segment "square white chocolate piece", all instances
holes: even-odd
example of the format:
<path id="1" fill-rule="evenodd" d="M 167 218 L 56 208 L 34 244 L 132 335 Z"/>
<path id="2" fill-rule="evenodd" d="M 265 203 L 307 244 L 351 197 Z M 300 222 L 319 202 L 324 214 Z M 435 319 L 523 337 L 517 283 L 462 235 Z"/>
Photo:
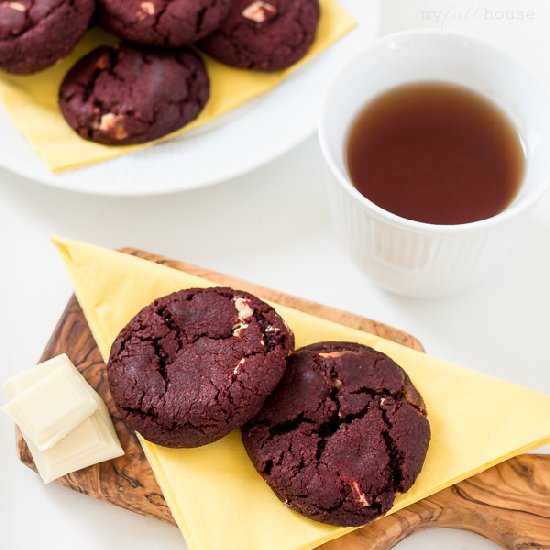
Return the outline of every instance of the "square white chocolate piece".
<path id="1" fill-rule="evenodd" d="M 7 380 L 2 386 L 3 393 L 10 399 L 11 399 L 36 383 L 42 380 L 48 375 L 54 372 L 60 366 L 66 363 L 72 363 L 66 354 L 61 354 L 49 360 L 39 364 L 31 369 L 18 374 Z"/>
<path id="2" fill-rule="evenodd" d="M 92 387 L 87 384 L 90 394 L 96 402 L 98 407 L 95 413 L 85 420 L 52 448 L 45 451 L 41 451 L 27 439 L 27 444 L 32 455 L 39 474 L 45 483 L 49 483 L 62 476 L 94 464 L 115 458 L 124 454 L 112 423 L 107 407 L 101 398 Z M 37 367 L 14 377 L 6 382 L 2 388 L 9 398 L 13 398 L 50 374 L 65 362 L 70 362 L 67 356 L 63 354 L 43 363 Z"/>
<path id="3" fill-rule="evenodd" d="M 41 380 L 37 381 L 11 399 L 4 408 L 20 428 L 26 439 L 41 451 L 48 450 L 65 437 L 83 421 L 94 413 L 98 408 L 97 402 L 90 394 L 87 388 L 88 384 L 68 359 L 60 364 Z"/>

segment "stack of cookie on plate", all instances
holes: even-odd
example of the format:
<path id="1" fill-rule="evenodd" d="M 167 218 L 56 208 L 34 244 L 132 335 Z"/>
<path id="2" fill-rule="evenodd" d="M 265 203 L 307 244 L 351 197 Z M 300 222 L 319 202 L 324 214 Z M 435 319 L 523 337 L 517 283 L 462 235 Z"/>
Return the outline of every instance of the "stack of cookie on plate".
<path id="1" fill-rule="evenodd" d="M 0 69 L 22 75 L 34 73 L 53 65 L 71 52 L 91 24 L 95 23 L 123 40 L 117 47 L 101 46 L 80 59 L 68 72 L 59 90 L 59 105 L 68 124 L 83 138 L 100 143 L 114 145 L 146 142 L 159 138 L 184 126 L 198 117 L 208 101 L 210 86 L 206 67 L 193 45 L 222 63 L 235 67 L 259 71 L 277 71 L 293 65 L 306 54 L 316 35 L 320 11 L 319 0 L 96 0 L 12 0 L 0 2 Z"/>
<path id="2" fill-rule="evenodd" d="M 240 427 L 245 448 L 255 468 L 282 502 L 304 516 L 333 525 L 361 526 L 386 513 L 391 507 L 397 493 L 405 492 L 412 486 L 423 465 L 431 434 L 424 401 L 405 372 L 387 355 L 353 342 L 322 342 L 296 350 L 293 332 L 272 307 L 249 293 L 221 287 L 182 290 L 157 300 L 137 314 L 121 332 L 112 345 L 108 367 L 110 390 L 125 422 L 148 440 L 165 447 L 188 448 L 210 444 Z"/>

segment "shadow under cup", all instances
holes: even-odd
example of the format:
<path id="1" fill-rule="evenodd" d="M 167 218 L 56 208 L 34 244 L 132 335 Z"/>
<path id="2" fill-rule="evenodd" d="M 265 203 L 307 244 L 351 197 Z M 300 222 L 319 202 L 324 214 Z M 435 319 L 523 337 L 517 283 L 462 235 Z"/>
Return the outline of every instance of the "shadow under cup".
<path id="1" fill-rule="evenodd" d="M 383 288 L 398 294 L 413 297 L 439 297 L 454 294 L 472 285 L 490 274 L 500 263 L 521 237 L 522 228 L 530 212 L 550 183 L 550 96 L 544 84 L 522 63 L 498 48 L 479 40 L 460 35 L 431 31 L 414 31 L 387 36 L 373 44 L 348 63 L 334 78 L 324 98 L 319 125 L 319 138 L 324 157 L 329 167 L 328 190 L 334 226 L 356 264 Z M 354 187 L 348 174 L 346 163 L 348 135 L 354 121 L 367 103 L 390 88 L 420 81 L 442 81 L 470 88 L 492 100 L 502 109 L 518 130 L 526 155 L 525 176 L 516 198 L 506 210 L 490 219 L 459 225 L 435 225 L 404 219 L 375 205 Z"/>

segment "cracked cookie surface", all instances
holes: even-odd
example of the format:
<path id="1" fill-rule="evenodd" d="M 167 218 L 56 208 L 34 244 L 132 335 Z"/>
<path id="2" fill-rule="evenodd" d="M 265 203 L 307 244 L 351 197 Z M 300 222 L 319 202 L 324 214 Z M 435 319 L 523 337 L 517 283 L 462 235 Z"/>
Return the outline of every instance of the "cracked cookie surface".
<path id="1" fill-rule="evenodd" d="M 147 142 L 161 137 L 182 127 L 197 118 L 209 98 L 209 78 L 202 60 L 191 49 L 163 50 L 145 49 L 123 44 L 117 48 L 99 47 L 78 61 L 68 72 L 61 86 L 59 94 L 59 104 L 66 121 L 81 137 L 96 142 L 113 145 Z"/>
<path id="2" fill-rule="evenodd" d="M 422 468 L 430 438 L 430 429 L 423 400 L 404 371 L 387 356 L 359 344 L 344 342 L 329 342 L 310 345 L 297 351 L 288 358 L 285 376 L 257 416 L 243 428 L 243 443 L 255 467 L 280 499 L 291 508 L 312 519 L 340 526 L 362 526 L 391 509 L 396 493 L 408 491 Z"/>
<path id="3" fill-rule="evenodd" d="M 250 294 L 225 288 L 183 290 L 159 299 L 141 311 L 122 331 L 113 344 L 108 365 L 109 382 L 113 398 L 128 424 L 150 441 L 167 447 L 194 447 L 206 444 L 221 438 L 253 417 L 283 376 L 286 366 L 286 358 L 295 346 L 293 334 L 272 307 Z"/>
<path id="4" fill-rule="evenodd" d="M 0 69 L 16 74 L 31 74 L 53 65 L 70 52 L 87 29 L 95 7 L 95 0 L 0 0 Z"/>
<path id="5" fill-rule="evenodd" d="M 230 13 L 218 29 L 199 43 L 200 47 L 208 54 L 228 65 L 263 71 L 275 71 L 291 66 L 301 59 L 306 54 L 314 40 L 318 25 L 320 11 L 319 0 L 232 0 Z"/>
<path id="6" fill-rule="evenodd" d="M 217 28 L 228 14 L 230 6 L 230 0 L 99 0 L 99 21 L 101 26 L 120 37 L 126 40 L 140 44 L 171 48 L 193 43 L 209 34 Z"/>

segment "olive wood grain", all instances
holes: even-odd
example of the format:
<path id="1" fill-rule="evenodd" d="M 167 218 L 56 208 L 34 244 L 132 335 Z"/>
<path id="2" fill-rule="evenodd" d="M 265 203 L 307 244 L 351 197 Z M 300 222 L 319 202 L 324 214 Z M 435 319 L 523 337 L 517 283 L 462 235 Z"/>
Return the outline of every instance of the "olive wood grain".
<path id="1" fill-rule="evenodd" d="M 439 493 L 391 516 L 383 519 L 323 546 L 323 550 L 386 550 L 416 531 L 436 527 L 454 527 L 470 530 L 491 539 L 505 548 L 514 549 L 533 547 L 550 549 L 550 457 L 530 455 L 516 458 Z M 117 459 L 92 466 L 61 478 L 57 482 L 79 492 L 144 515 L 151 516 L 173 524 L 173 519 L 137 439 L 118 414 L 110 396 L 105 367 L 78 302 L 72 296 L 41 358 L 45 360 L 63 352 L 68 354 L 91 385 L 97 390 L 107 403 L 126 455 Z M 128 253 L 203 277 L 213 282 L 247 290 L 265 298 L 354 328 L 367 331 L 422 351 L 422 344 L 413 336 L 377 322 L 255 285 L 201 268 L 133 249 L 123 249 Z M 21 434 L 17 430 L 17 451 L 23 463 L 34 469 L 32 457 Z"/>

